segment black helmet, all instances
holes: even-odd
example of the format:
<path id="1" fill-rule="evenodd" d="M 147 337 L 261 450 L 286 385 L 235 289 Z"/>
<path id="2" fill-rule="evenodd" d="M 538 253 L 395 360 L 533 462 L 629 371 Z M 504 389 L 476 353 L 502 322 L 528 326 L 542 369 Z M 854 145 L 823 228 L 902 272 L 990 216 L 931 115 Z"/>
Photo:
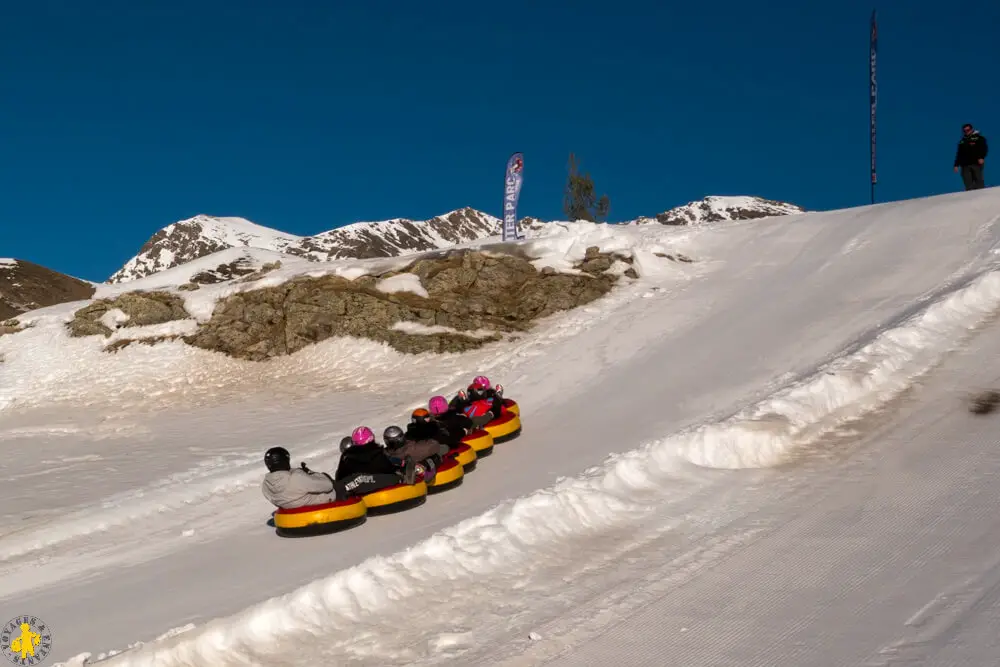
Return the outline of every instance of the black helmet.
<path id="1" fill-rule="evenodd" d="M 339 448 L 341 453 L 343 453 L 354 444 L 351 436 L 346 436 L 340 441 Z"/>
<path id="2" fill-rule="evenodd" d="M 405 432 L 398 426 L 388 426 L 383 433 L 383 440 L 386 447 L 390 449 L 395 449 L 405 444 Z"/>
<path id="3" fill-rule="evenodd" d="M 290 454 L 284 447 L 272 447 L 265 453 L 264 460 L 265 464 L 269 471 L 290 470 Z"/>

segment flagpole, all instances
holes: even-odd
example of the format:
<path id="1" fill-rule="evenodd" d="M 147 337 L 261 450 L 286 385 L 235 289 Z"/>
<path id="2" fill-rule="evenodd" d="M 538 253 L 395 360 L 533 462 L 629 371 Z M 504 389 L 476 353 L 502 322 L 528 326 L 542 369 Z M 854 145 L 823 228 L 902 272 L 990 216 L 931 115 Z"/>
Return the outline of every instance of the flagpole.
<path id="1" fill-rule="evenodd" d="M 870 115 L 870 189 L 871 204 L 875 205 L 875 187 L 877 182 L 876 159 L 876 112 L 878 91 L 877 90 L 876 64 L 877 58 L 877 23 L 876 10 L 872 10 L 870 26 L 869 71 Z"/>

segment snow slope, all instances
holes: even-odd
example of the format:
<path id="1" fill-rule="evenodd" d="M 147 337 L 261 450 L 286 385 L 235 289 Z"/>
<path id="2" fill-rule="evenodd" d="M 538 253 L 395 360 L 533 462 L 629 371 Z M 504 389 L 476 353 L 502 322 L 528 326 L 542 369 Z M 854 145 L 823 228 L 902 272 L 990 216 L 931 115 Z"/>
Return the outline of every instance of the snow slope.
<path id="1" fill-rule="evenodd" d="M 738 484 L 741 491 L 763 509 L 716 529 L 699 554 L 669 537 L 651 541 L 637 557 L 645 569 L 621 588 L 614 580 L 628 580 L 631 574 L 620 570 L 579 594 L 572 605 L 577 612 L 534 627 L 540 641 L 518 640 L 524 648 L 485 649 L 482 661 L 463 655 L 463 664 L 573 666 L 602 664 L 665 665 L 742 664 L 769 665 L 862 665 L 884 667 L 907 665 L 946 665 L 970 667 L 995 663 L 1000 635 L 1000 515 L 996 512 L 1000 471 L 996 416 L 976 417 L 965 411 L 966 398 L 974 389 L 1000 387 L 1000 369 L 992 361 L 1000 355 L 1000 325 L 995 320 L 931 376 L 916 385 L 903 400 L 856 428 L 849 441 L 823 443 L 837 454 L 813 458 L 790 475 L 770 479 L 766 485 Z"/>
<path id="2" fill-rule="evenodd" d="M 642 277 L 587 308 L 554 317 L 538 332 L 472 353 L 415 359 L 356 341 L 327 341 L 271 367 L 224 379 L 225 403 L 206 389 L 226 362 L 174 345 L 127 348 L 110 360 L 80 348 L 75 363 L 102 371 L 77 374 L 77 389 L 46 386 L 0 424 L 7 451 L 24 453 L 16 470 L 4 469 L 7 517 L 0 545 L 0 596 L 14 610 L 30 589 L 32 610 L 52 626 L 59 661 L 86 650 L 96 654 L 191 624 L 187 631 L 118 656 L 107 664 L 411 664 L 449 661 L 490 664 L 539 646 L 522 640 L 535 627 L 558 633 L 560 619 L 592 620 L 586 595 L 633 591 L 641 578 L 675 554 L 678 571 L 694 577 L 718 553 L 738 550 L 755 536 L 751 517 L 775 490 L 797 478 L 799 461 L 839 427 L 891 402 L 1000 311 L 998 264 L 1000 193 L 990 190 L 843 211 L 693 227 L 548 225 L 545 238 L 530 241 L 556 263 L 593 245 L 633 249 Z M 360 419 L 381 430 L 435 391 L 451 391 L 481 370 L 504 384 L 525 411 L 525 433 L 484 461 L 462 486 L 409 513 L 380 518 L 343 535 L 300 541 L 277 540 L 263 522 L 269 510 L 259 493 L 260 455 L 270 443 L 281 442 L 316 469 L 335 466 L 337 440 Z M 156 362 L 155 378 L 207 369 L 188 385 L 166 390 L 156 412 L 136 416 L 105 395 L 107 376 L 122 384 L 145 380 L 135 371 Z M 35 328 L 0 340 L 9 378 L 38 372 L 18 350 L 33 345 L 35 354 L 67 344 L 41 318 Z M 213 396 L 213 404 L 193 406 L 179 399 L 190 394 Z M 64 400 L 55 415 L 44 407 L 45 392 Z M 659 257 L 679 253 L 695 259 L 689 264 Z M 744 531 L 726 529 L 742 517 Z"/>

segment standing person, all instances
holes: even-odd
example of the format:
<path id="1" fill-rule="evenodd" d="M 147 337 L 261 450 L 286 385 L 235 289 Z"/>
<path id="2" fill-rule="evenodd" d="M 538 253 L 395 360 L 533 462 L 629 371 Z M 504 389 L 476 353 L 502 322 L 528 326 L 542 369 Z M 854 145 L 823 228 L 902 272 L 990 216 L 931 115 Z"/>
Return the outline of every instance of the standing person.
<path id="1" fill-rule="evenodd" d="M 954 164 L 954 171 L 961 174 L 966 191 L 984 188 L 984 165 L 988 150 L 986 138 L 982 135 L 968 123 L 962 127 L 963 136 L 958 143 Z"/>

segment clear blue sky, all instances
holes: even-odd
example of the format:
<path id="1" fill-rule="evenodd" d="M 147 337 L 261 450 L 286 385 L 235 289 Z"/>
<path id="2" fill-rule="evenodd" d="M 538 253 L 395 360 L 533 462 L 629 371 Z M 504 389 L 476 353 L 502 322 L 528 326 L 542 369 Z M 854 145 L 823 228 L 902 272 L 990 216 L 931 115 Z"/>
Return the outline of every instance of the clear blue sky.
<path id="1" fill-rule="evenodd" d="M 310 234 L 354 221 L 400 217 L 420 219 L 467 205 L 500 215 L 504 163 L 513 150 L 525 152 L 525 181 L 519 214 L 559 219 L 567 155 L 574 150 L 612 204 L 611 219 L 626 220 L 713 194 L 756 194 L 821 210 L 868 203 L 868 18 L 873 7 L 880 11 L 879 199 L 883 201 L 960 190 L 951 165 L 961 123 L 973 122 L 1000 147 L 1000 1 L 899 0 L 654 2 L 569 0 L 478 2 L 207 0 L 36 0 L 7 5 L 0 23 L 0 127 L 2 131 L 0 255 L 24 258 L 88 279 L 105 280 L 160 227 L 198 213 L 239 216 L 293 233 Z M 987 185 L 1000 182 L 1000 167 L 987 167 Z"/>

